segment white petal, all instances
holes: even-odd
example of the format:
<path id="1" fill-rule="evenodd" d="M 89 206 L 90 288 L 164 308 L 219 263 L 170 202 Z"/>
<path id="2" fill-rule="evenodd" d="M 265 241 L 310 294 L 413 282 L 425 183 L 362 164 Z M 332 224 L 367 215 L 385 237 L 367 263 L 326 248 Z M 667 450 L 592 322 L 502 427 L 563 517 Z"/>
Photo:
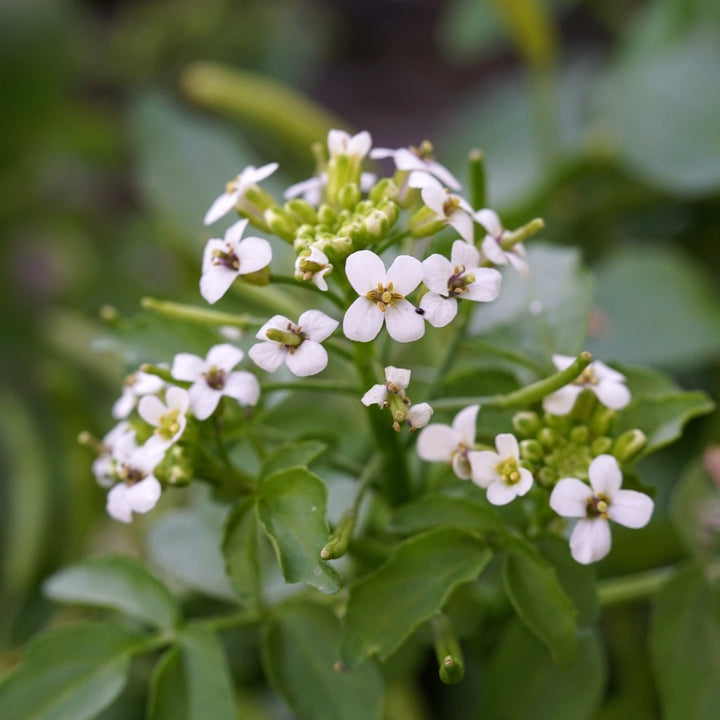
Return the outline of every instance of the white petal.
<path id="1" fill-rule="evenodd" d="M 369 342 L 377 336 L 384 322 L 385 315 L 374 302 L 365 297 L 358 297 L 347 310 L 343 319 L 343 332 L 348 339 L 363 342 Z"/>
<path id="2" fill-rule="evenodd" d="M 448 259 L 439 254 L 432 254 L 423 261 L 423 282 L 431 292 L 447 296 L 448 294 L 448 282 L 454 271 L 454 266 Z M 465 242 L 461 244 L 467 245 Z"/>
<path id="3" fill-rule="evenodd" d="M 431 424 L 423 429 L 418 439 L 417 446 L 417 451 L 420 458 L 427 461 L 450 461 L 453 453 L 456 449 L 460 440 L 458 433 L 452 428 L 443 424 Z"/>
<path id="4" fill-rule="evenodd" d="M 410 174 L 407 180 L 407 184 L 409 187 L 419 189 L 431 187 L 439 191 L 445 192 L 445 190 L 440 182 L 430 174 L 424 166 L 422 162 L 418 159 L 419 169 L 413 169 Z"/>
<path id="5" fill-rule="evenodd" d="M 626 527 L 633 528 L 641 528 L 648 524 L 653 513 L 654 503 L 650 497 L 640 492 L 629 490 L 618 490 L 612 498 L 608 513 L 610 519 Z"/>
<path id="6" fill-rule="evenodd" d="M 487 498 L 490 503 L 494 505 L 499 506 L 507 504 L 518 496 L 518 490 L 517 485 L 509 485 L 501 480 L 497 480 L 490 484 L 487 489 Z"/>
<path id="7" fill-rule="evenodd" d="M 423 264 L 418 259 L 408 255 L 399 255 L 393 262 L 387 272 L 387 282 L 393 284 L 393 291 L 405 295 L 410 294 L 422 282 L 423 276 Z"/>
<path id="8" fill-rule="evenodd" d="M 259 340 L 268 341 L 267 331 L 270 329 L 276 329 L 284 332 L 288 330 L 288 327 L 293 328 L 296 326 L 289 319 L 281 315 L 274 315 L 257 331 L 256 336 Z"/>
<path id="9" fill-rule="evenodd" d="M 471 448 L 475 443 L 477 415 L 480 407 L 477 403 L 461 410 L 455 417 L 452 424 L 453 429 L 457 432 L 459 436 L 466 445 Z"/>
<path id="10" fill-rule="evenodd" d="M 225 242 L 235 248 L 237 247 L 248 224 L 248 219 L 244 218 L 238 221 L 229 227 L 225 233 L 224 238 Z"/>
<path id="11" fill-rule="evenodd" d="M 507 433 L 497 434 L 495 441 L 496 447 L 500 457 L 504 459 L 511 457 L 519 460 L 519 448 L 517 440 L 514 435 Z"/>
<path id="12" fill-rule="evenodd" d="M 595 519 L 583 519 L 578 522 L 570 537 L 570 546 L 572 557 L 581 564 L 587 564 L 598 561 L 607 555 L 611 546 L 611 535 L 608 521 L 597 518 Z"/>
<path id="13" fill-rule="evenodd" d="M 112 405 L 112 414 L 115 419 L 123 419 L 128 417 L 135 406 L 136 399 L 136 394 L 130 387 L 124 387 L 120 398 Z"/>
<path id="14" fill-rule="evenodd" d="M 318 373 L 322 371 L 326 368 L 328 361 L 328 357 L 327 352 L 323 346 L 316 342 L 306 339 L 301 344 L 293 353 L 288 353 L 286 360 L 287 367 L 294 374 L 299 377 L 307 377 Z"/>
<path id="15" fill-rule="evenodd" d="M 204 217 L 204 224 L 207 225 L 214 223 L 233 209 L 238 199 L 238 193 L 234 192 L 232 193 L 225 193 L 221 195 L 214 201 Z"/>
<path id="16" fill-rule="evenodd" d="M 467 286 L 467 291 L 461 297 L 472 301 L 487 302 L 494 300 L 499 296 L 501 287 L 502 279 L 501 273 L 494 269 L 488 268 L 474 268 L 472 271 L 476 281 Z"/>
<path id="17" fill-rule="evenodd" d="M 474 214 L 474 220 L 484 227 L 488 234 L 498 239 L 503 233 L 503 227 L 496 212 L 490 209 L 486 208 L 478 211 Z"/>
<path id="18" fill-rule="evenodd" d="M 441 218 L 446 218 L 444 205 L 450 194 L 440 186 L 429 185 L 422 188 L 421 194 L 424 204 L 436 213 Z"/>
<path id="19" fill-rule="evenodd" d="M 301 314 L 298 320 L 298 326 L 300 326 L 308 339 L 315 342 L 321 342 L 328 338 L 339 326 L 339 322 L 321 311 L 317 310 L 308 310 Z"/>
<path id="20" fill-rule="evenodd" d="M 368 291 L 377 289 L 378 283 L 385 285 L 386 281 L 386 271 L 382 259 L 374 253 L 368 250 L 360 250 L 349 255 L 346 261 L 345 270 L 347 278 L 354 290 L 360 295 L 365 295 Z"/>
<path id="21" fill-rule="evenodd" d="M 408 411 L 407 421 L 411 427 L 416 429 L 425 427 L 429 421 L 434 411 L 432 407 L 427 403 L 420 403 L 416 405 L 412 405 Z"/>
<path id="22" fill-rule="evenodd" d="M 528 277 L 530 270 L 529 264 L 522 257 L 524 249 L 521 244 L 518 244 L 505 253 L 507 259 L 513 267 L 522 277 Z"/>
<path id="23" fill-rule="evenodd" d="M 247 237 L 240 242 L 237 246 L 236 254 L 240 261 L 238 274 L 247 274 L 256 272 L 265 267 L 271 262 L 272 256 L 271 246 L 266 239 L 255 237 Z"/>
<path id="24" fill-rule="evenodd" d="M 461 211 L 454 211 L 449 219 L 449 223 L 467 243 L 473 244 L 474 240 L 473 219 L 468 215 Z"/>
<path id="25" fill-rule="evenodd" d="M 126 502 L 134 512 L 145 513 L 152 509 L 160 498 L 162 489 L 160 483 L 154 476 L 150 475 L 139 482 L 127 488 L 125 495 Z"/>
<path id="26" fill-rule="evenodd" d="M 519 472 L 521 477 L 520 481 L 515 485 L 517 496 L 524 496 L 532 487 L 534 480 L 531 472 L 525 468 L 519 468 Z"/>
<path id="27" fill-rule="evenodd" d="M 385 315 L 385 319 L 389 335 L 395 340 L 402 343 L 413 342 L 423 336 L 425 332 L 425 325 L 423 317 L 417 313 L 415 307 L 406 300 L 402 300 L 387 308 Z"/>
<path id="28" fill-rule="evenodd" d="M 332 158 L 341 154 L 345 154 L 351 136 L 345 131 L 337 129 L 331 129 L 328 133 L 327 143 L 329 156 Z"/>
<path id="29" fill-rule="evenodd" d="M 457 300 L 453 297 L 444 297 L 441 295 L 430 291 L 423 296 L 420 303 L 420 307 L 425 313 L 423 317 L 428 322 L 434 327 L 445 327 L 457 316 Z"/>
<path id="30" fill-rule="evenodd" d="M 388 394 L 388 390 L 386 384 L 376 384 L 369 389 L 361 398 L 361 402 L 366 406 L 376 404 L 382 407 L 385 403 Z"/>
<path id="31" fill-rule="evenodd" d="M 482 253 L 486 256 L 488 260 L 497 265 L 506 265 L 508 261 L 506 254 L 502 249 L 497 241 L 492 236 L 488 235 L 483 239 L 481 247 Z"/>
<path id="32" fill-rule="evenodd" d="M 164 382 L 159 376 L 141 371 L 137 371 L 135 381 L 133 384 L 133 391 L 138 395 L 143 395 L 157 393 L 162 389 Z"/>
<path id="33" fill-rule="evenodd" d="M 256 169 L 251 166 L 244 171 L 243 174 L 242 182 L 247 185 L 258 183 L 270 176 L 278 169 L 279 165 L 277 162 L 272 162 Z"/>
<path id="34" fill-rule="evenodd" d="M 589 486 L 578 479 L 574 478 L 563 478 L 555 485 L 549 499 L 550 507 L 559 515 L 565 517 L 574 517 L 585 518 L 587 514 L 587 501 L 593 496 L 593 491 Z"/>
<path id="35" fill-rule="evenodd" d="M 189 390 L 190 404 L 193 414 L 200 420 L 205 420 L 214 412 L 222 396 L 221 392 L 208 386 L 206 382 L 202 380 L 193 385 Z"/>
<path id="36" fill-rule="evenodd" d="M 451 466 L 457 477 L 464 480 L 470 479 L 472 474 L 471 469 L 466 457 L 463 453 L 457 452 L 452 458 Z"/>
<path id="37" fill-rule="evenodd" d="M 106 503 L 106 510 L 111 517 L 122 522 L 129 523 L 132 521 L 132 512 L 126 498 L 126 494 L 128 487 L 123 483 L 118 483 L 108 493 Z"/>
<path id="38" fill-rule="evenodd" d="M 159 426 L 161 416 L 167 412 L 167 407 L 157 396 L 144 396 L 140 401 L 138 405 L 138 413 L 144 421 L 154 426 Z"/>
<path id="39" fill-rule="evenodd" d="M 623 383 L 627 380 L 625 376 L 611 368 L 601 361 L 596 361 L 592 363 L 595 374 L 600 381 L 609 380 L 618 383 Z"/>
<path id="40" fill-rule="evenodd" d="M 375 148 L 370 151 L 369 156 L 372 159 L 384 159 L 389 157 L 393 157 L 397 151 L 392 149 L 384 148 Z"/>
<path id="41" fill-rule="evenodd" d="M 397 168 L 404 171 L 421 170 L 428 172 L 424 162 L 414 153 L 406 148 L 399 148 L 394 154 L 394 160 Z"/>
<path id="42" fill-rule="evenodd" d="M 458 240 L 453 243 L 451 251 L 451 266 L 463 266 L 468 270 L 473 269 L 473 273 L 480 263 L 480 254 L 476 247 L 469 243 Z"/>
<path id="43" fill-rule="evenodd" d="M 171 387 L 166 391 L 165 399 L 169 410 L 178 410 L 181 414 L 185 414 L 187 412 L 189 405 L 189 394 L 184 388 L 176 387 Z"/>
<path id="44" fill-rule="evenodd" d="M 364 192 L 368 192 L 376 184 L 377 180 L 377 175 L 373 173 L 366 172 L 362 172 L 360 179 L 360 189 Z"/>
<path id="45" fill-rule="evenodd" d="M 409 385 L 411 377 L 411 372 L 409 369 L 399 368 L 392 366 L 387 366 L 385 369 L 385 373 L 386 381 L 395 385 L 402 389 L 406 389 Z"/>
<path id="46" fill-rule="evenodd" d="M 616 492 L 620 489 L 622 482 L 622 473 L 614 456 L 607 454 L 597 456 L 592 462 L 588 469 L 590 483 L 595 493 L 604 495 L 612 500 Z"/>
<path id="47" fill-rule="evenodd" d="M 622 383 L 609 380 L 602 380 L 596 385 L 591 387 L 600 402 L 607 407 L 613 410 L 619 410 L 627 406 L 631 400 L 631 394 L 627 386 Z"/>
<path id="48" fill-rule="evenodd" d="M 219 300 L 228 290 L 238 275 L 238 271 L 219 265 L 213 265 L 206 270 L 202 274 L 199 285 L 201 295 L 208 303 L 213 304 Z"/>
<path id="49" fill-rule="evenodd" d="M 367 155 L 372 145 L 372 141 L 370 133 L 367 131 L 362 131 L 351 137 L 348 143 L 347 151 L 347 155 L 363 158 Z"/>
<path id="50" fill-rule="evenodd" d="M 327 181 L 327 177 L 324 173 L 323 175 L 312 177 L 306 180 L 293 184 L 286 189 L 283 194 L 286 199 L 291 199 L 302 195 L 305 200 L 311 204 L 315 205 L 320 198 L 320 194 Z"/>
<path id="51" fill-rule="evenodd" d="M 468 453 L 468 458 L 472 471 L 472 481 L 480 487 L 486 488 L 493 482 L 499 479 L 498 473 L 495 471 L 495 467 L 501 459 L 497 453 L 490 451 L 472 451 Z"/>
<path id="52" fill-rule="evenodd" d="M 576 400 L 583 388 L 577 385 L 568 385 L 542 399 L 543 409 L 549 413 L 560 416 L 569 414 L 573 408 Z"/>
<path id="53" fill-rule="evenodd" d="M 447 186 L 454 190 L 461 190 L 461 185 L 454 175 L 451 174 L 449 170 L 439 163 L 435 161 L 426 161 L 425 163 L 431 173 L 442 181 Z"/>
<path id="54" fill-rule="evenodd" d="M 227 372 L 231 370 L 242 360 L 244 353 L 239 348 L 227 343 L 222 343 L 211 348 L 207 355 L 207 366 L 214 366 Z"/>
<path id="55" fill-rule="evenodd" d="M 257 366 L 268 372 L 275 372 L 285 361 L 289 351 L 278 343 L 271 341 L 266 341 L 253 345 L 248 352 L 249 356 Z"/>
<path id="56" fill-rule="evenodd" d="M 171 370 L 172 377 L 179 380 L 193 382 L 202 376 L 207 369 L 207 365 L 204 359 L 189 353 L 179 353 L 174 358 Z"/>
<path id="57" fill-rule="evenodd" d="M 242 406 L 253 406 L 257 404 L 260 396 L 260 388 L 258 380 L 252 373 L 245 371 L 238 371 L 230 374 L 227 379 L 223 390 L 223 394 L 234 399 Z"/>

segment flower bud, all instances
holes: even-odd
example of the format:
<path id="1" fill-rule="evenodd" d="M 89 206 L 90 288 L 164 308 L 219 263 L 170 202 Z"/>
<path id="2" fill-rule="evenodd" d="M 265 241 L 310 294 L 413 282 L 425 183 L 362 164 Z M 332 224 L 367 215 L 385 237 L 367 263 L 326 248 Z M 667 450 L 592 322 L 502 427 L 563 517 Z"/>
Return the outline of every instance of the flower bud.
<path id="1" fill-rule="evenodd" d="M 594 435 L 605 435 L 611 428 L 616 417 L 616 413 L 614 410 L 598 404 L 590 418 L 589 425 Z"/>
<path id="2" fill-rule="evenodd" d="M 519 445 L 521 458 L 534 462 L 539 462 L 544 458 L 545 452 L 541 444 L 536 439 L 526 439 L 520 441 Z"/>
<path id="3" fill-rule="evenodd" d="M 252 185 L 245 190 L 244 194 L 239 197 L 236 208 L 240 213 L 249 219 L 251 223 L 262 230 L 269 231 L 269 228 L 264 218 L 264 214 L 265 210 L 277 205 L 276 200 L 268 192 L 256 185 Z"/>
<path id="4" fill-rule="evenodd" d="M 373 210 L 363 221 L 363 228 L 372 242 L 378 242 L 385 238 L 389 230 L 389 224 L 388 219 L 385 214 L 378 210 Z"/>
<path id="5" fill-rule="evenodd" d="M 378 204 L 383 200 L 395 200 L 398 195 L 398 188 L 391 178 L 384 178 L 377 183 L 370 191 L 369 198 L 374 204 Z"/>
<path id="6" fill-rule="evenodd" d="M 589 430 L 587 426 L 583 425 L 579 425 L 571 429 L 569 436 L 571 442 L 575 445 L 586 445 L 588 441 L 589 437 Z"/>
<path id="7" fill-rule="evenodd" d="M 266 209 L 264 213 L 264 219 L 271 232 L 287 242 L 293 242 L 298 229 L 298 225 L 289 213 L 278 206 Z"/>
<path id="8" fill-rule="evenodd" d="M 517 434 L 527 438 L 535 436 L 542 426 L 540 419 L 536 413 L 531 411 L 520 411 L 514 415 L 512 422 L 514 430 Z"/>
<path id="9" fill-rule="evenodd" d="M 289 331 L 283 331 L 276 328 L 271 328 L 266 331 L 266 335 L 269 340 L 280 343 L 282 345 L 289 347 L 296 347 L 300 345 L 302 341 L 302 339 L 299 334 Z"/>
<path id="10" fill-rule="evenodd" d="M 439 217 L 438 214 L 427 206 L 421 206 L 411 218 L 409 222 L 409 228 L 413 237 L 424 237 L 432 235 L 443 229 L 447 223 L 445 219 Z"/>
<path id="11" fill-rule="evenodd" d="M 329 227 L 332 227 L 335 223 L 337 219 L 337 214 L 333 208 L 326 204 L 322 204 L 318 209 L 317 215 L 319 224 Z"/>
<path id="12" fill-rule="evenodd" d="M 541 486 L 546 487 L 550 487 L 554 485 L 558 479 L 557 472 L 552 468 L 546 466 L 540 469 L 536 476 L 538 482 Z"/>
<path id="13" fill-rule="evenodd" d="M 543 422 L 547 427 L 558 430 L 562 433 L 564 433 L 567 426 L 567 420 L 565 416 L 554 415 L 549 413 L 545 413 L 543 417 Z"/>
<path id="14" fill-rule="evenodd" d="M 327 543 L 323 548 L 320 554 L 323 560 L 336 559 L 342 557 L 346 552 L 355 527 L 356 517 L 354 512 L 349 511 L 342 517 Z"/>
<path id="15" fill-rule="evenodd" d="M 338 194 L 338 204 L 344 209 L 349 210 L 353 210 L 360 201 L 361 199 L 360 189 L 356 183 L 346 183 L 340 190 Z"/>
<path id="16" fill-rule="evenodd" d="M 621 434 L 614 442 L 611 453 L 622 463 L 626 463 L 636 459 L 643 450 L 647 444 L 647 437 L 640 429 L 631 429 Z"/>
<path id="17" fill-rule="evenodd" d="M 557 437 L 553 431 L 549 428 L 543 426 L 538 432 L 536 436 L 537 441 L 543 446 L 547 448 L 551 448 L 555 446 L 557 442 Z"/>
<path id="18" fill-rule="evenodd" d="M 285 210 L 290 213 L 301 226 L 308 225 L 313 226 L 318 223 L 318 219 L 317 212 L 311 204 L 304 200 L 299 198 L 295 198 L 286 202 L 284 206 Z"/>
<path id="19" fill-rule="evenodd" d="M 602 436 L 594 439 L 591 445 L 591 455 L 594 457 L 604 454 L 609 453 L 613 444 L 612 439 L 606 436 Z"/>
<path id="20" fill-rule="evenodd" d="M 390 225 L 393 226 L 399 217 L 399 206 L 394 201 L 388 200 L 378 204 L 376 209 L 382 212 L 386 217 Z"/>
<path id="21" fill-rule="evenodd" d="M 270 267 L 266 266 L 260 270 L 253 273 L 245 274 L 238 276 L 240 280 L 249 284 L 259 286 L 267 286 L 270 282 Z"/>

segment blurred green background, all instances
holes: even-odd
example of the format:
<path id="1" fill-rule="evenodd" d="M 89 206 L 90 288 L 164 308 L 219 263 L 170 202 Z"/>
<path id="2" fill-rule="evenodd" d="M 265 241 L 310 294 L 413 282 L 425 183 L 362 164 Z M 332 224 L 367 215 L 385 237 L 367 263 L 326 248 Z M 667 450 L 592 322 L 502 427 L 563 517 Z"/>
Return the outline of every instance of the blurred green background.
<path id="1" fill-rule="evenodd" d="M 110 304 L 123 316 L 134 315 L 144 294 L 198 303 L 197 282 L 204 239 L 203 214 L 225 183 L 248 163 L 281 162 L 278 185 L 303 179 L 314 171 L 307 145 L 334 124 L 371 131 L 376 146 L 398 147 L 431 138 L 442 161 L 461 177 L 470 147 L 484 150 L 489 174 L 489 202 L 512 227 L 540 214 L 546 219 L 545 241 L 578 246 L 595 273 L 595 303 L 590 350 L 604 360 L 655 365 L 670 371 L 684 386 L 704 388 L 717 398 L 720 370 L 720 4 L 715 0 L 247 0 L 32 0 L 0 0 L 0 87 L 3 98 L 0 175 L 2 378 L 0 382 L 0 531 L 2 535 L 0 647 L 15 648 L 49 619 L 52 609 L 38 594 L 41 578 L 68 561 L 111 547 L 134 552 L 134 530 L 108 522 L 104 515 L 104 494 L 90 476 L 91 455 L 75 442 L 81 429 L 101 435 L 111 427 L 110 409 L 124 374 L 145 360 L 166 360 L 184 344 L 181 336 L 156 337 L 156 358 L 120 351 L 106 338 L 98 309 Z M 687 461 L 720 437 L 717 415 L 695 423 L 681 446 L 663 455 L 647 469 L 674 479 Z M 272 105 L 282 87 L 316 101 L 320 108 Z M 14 662 L 13 650 L 0 655 L 0 669 Z M 302 103 L 294 93 L 285 102 Z"/>

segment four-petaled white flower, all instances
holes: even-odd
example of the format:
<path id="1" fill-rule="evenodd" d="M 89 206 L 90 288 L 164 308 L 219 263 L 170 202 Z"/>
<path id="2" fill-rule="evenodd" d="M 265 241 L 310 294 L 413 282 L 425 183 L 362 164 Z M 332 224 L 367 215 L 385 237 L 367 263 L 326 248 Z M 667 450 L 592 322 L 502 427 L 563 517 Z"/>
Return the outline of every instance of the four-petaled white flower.
<path id="1" fill-rule="evenodd" d="M 346 312 L 343 321 L 343 332 L 349 339 L 361 342 L 369 342 L 376 337 L 385 321 L 389 335 L 399 342 L 412 342 L 422 337 L 425 331 L 424 320 L 405 296 L 413 291 L 421 282 L 423 273 L 422 263 L 415 258 L 405 255 L 398 256 L 387 271 L 381 258 L 370 250 L 361 250 L 351 254 L 347 259 L 345 269 L 348 280 L 355 291 L 360 295 Z"/>
<path id="2" fill-rule="evenodd" d="M 492 301 L 498 297 L 500 291 L 502 276 L 496 269 L 480 267 L 480 253 L 475 247 L 461 240 L 453 242 L 450 260 L 438 254 L 431 255 L 423 262 L 424 274 L 423 281 L 429 291 L 421 299 L 420 308 L 425 311 L 424 319 L 435 327 L 444 327 L 452 321 L 457 313 L 457 298 L 481 302 Z"/>
<path id="3" fill-rule="evenodd" d="M 385 368 L 386 383 L 373 385 L 361 398 L 361 402 L 366 406 L 374 404 L 384 407 L 387 403 L 389 393 L 402 394 L 404 397 L 404 391 L 408 388 L 411 376 L 411 370 L 389 366 Z"/>
<path id="4" fill-rule="evenodd" d="M 162 489 L 160 483 L 153 474 L 155 468 L 164 457 L 164 448 L 157 444 L 136 445 L 134 432 L 122 436 L 117 442 L 114 449 L 115 467 L 115 480 L 120 480 L 108 492 L 106 504 L 107 511 L 113 518 L 126 523 L 131 522 L 133 512 L 146 513 L 154 507 L 160 497 Z"/>
<path id="5" fill-rule="evenodd" d="M 519 448 L 517 440 L 512 434 L 503 433 L 496 436 L 495 441 L 497 452 L 489 451 L 473 451 L 468 454 L 468 458 L 471 468 L 473 482 L 479 486 L 487 489 L 487 498 L 490 503 L 496 505 L 504 505 L 510 502 L 516 497 L 525 495 L 533 485 L 533 477 L 529 470 L 520 466 L 519 461 Z"/>
<path id="6" fill-rule="evenodd" d="M 588 469 L 590 487 L 577 478 L 563 478 L 555 486 L 550 497 L 550 506 L 559 515 L 570 518 L 580 518 L 570 536 L 570 547 L 573 558 L 581 564 L 587 564 L 600 560 L 608 554 L 611 546 L 610 519 L 628 528 L 641 528 L 648 524 L 655 504 L 647 495 L 636 491 L 621 489 L 622 473 L 615 458 L 611 455 L 600 455 L 593 460 Z"/>
<path id="7" fill-rule="evenodd" d="M 631 399 L 631 394 L 625 383 L 626 377 L 599 361 L 591 362 L 574 382 L 547 396 L 543 400 L 543 407 L 545 411 L 555 415 L 566 415 L 571 412 L 578 396 L 585 388 L 593 392 L 601 403 L 610 409 L 619 410 L 628 405 Z M 574 362 L 574 357 L 555 354 L 553 358 L 553 362 L 558 370 L 564 370 Z"/>
<path id="8" fill-rule="evenodd" d="M 257 378 L 249 372 L 243 371 L 230 372 L 245 355 L 241 350 L 229 344 L 220 344 L 211 348 L 205 359 L 189 353 L 180 353 L 175 356 L 171 370 L 172 377 L 193 383 L 189 390 L 190 409 L 199 420 L 205 420 L 214 412 L 222 396 L 232 397 L 242 406 L 255 405 L 259 398 L 260 390 Z"/>
<path id="9" fill-rule="evenodd" d="M 127 377 L 124 383 L 121 397 L 113 404 L 112 411 L 113 418 L 121 419 L 127 418 L 135 407 L 139 398 L 145 395 L 155 394 L 163 388 L 164 382 L 160 377 L 139 370 Z"/>
<path id="10" fill-rule="evenodd" d="M 248 188 L 267 178 L 279 167 L 278 163 L 271 163 L 259 168 L 248 166 L 233 180 L 227 183 L 226 191 L 213 202 L 204 219 L 204 225 L 210 225 L 238 206 Z"/>
<path id="11" fill-rule="evenodd" d="M 417 429 L 424 428 L 429 422 L 434 410 L 428 403 L 424 402 L 410 406 L 405 422 L 409 427 L 411 432 Z"/>
<path id="12" fill-rule="evenodd" d="M 473 210 L 468 201 L 458 195 L 453 194 L 432 177 L 424 173 L 412 173 L 409 179 L 409 186 L 420 189 L 423 202 L 431 210 L 435 213 L 435 220 L 440 221 L 453 227 L 466 242 L 472 244 L 474 243 Z"/>
<path id="13" fill-rule="evenodd" d="M 246 218 L 232 225 L 226 232 L 223 240 L 211 238 L 207 243 L 203 254 L 202 275 L 200 281 L 200 291 L 205 300 L 212 304 L 222 297 L 239 275 L 256 272 L 267 266 L 272 258 L 272 250 L 267 240 L 257 237 L 248 237 L 241 239 L 248 222 Z"/>
<path id="14" fill-rule="evenodd" d="M 306 281 L 310 280 L 319 289 L 324 292 L 327 291 L 328 287 L 325 277 L 333 268 L 324 252 L 315 246 L 310 246 L 310 251 L 309 255 L 300 255 L 296 258 L 295 265 L 295 274 L 296 278 Z"/>
<path id="15" fill-rule="evenodd" d="M 293 184 L 286 189 L 283 194 L 286 199 L 291 199 L 300 196 L 307 202 L 314 206 L 318 206 L 322 199 L 322 192 L 328 181 L 327 173 L 323 172 L 306 180 Z M 377 174 L 366 172 L 361 172 L 359 187 L 362 192 L 368 192 L 375 184 L 377 180 Z"/>
<path id="16" fill-rule="evenodd" d="M 138 412 L 141 418 L 156 428 L 153 436 L 146 442 L 160 445 L 166 448 L 175 442 L 183 433 L 187 423 L 186 415 L 190 404 L 189 394 L 185 389 L 173 386 L 166 391 L 164 404 L 156 395 L 146 395 L 139 401 Z"/>
<path id="17" fill-rule="evenodd" d="M 331 159 L 343 155 L 351 156 L 359 160 L 364 158 L 370 150 L 372 143 L 371 134 L 366 131 L 362 131 L 352 136 L 345 131 L 337 129 L 331 129 L 328 134 L 327 143 L 329 155 Z"/>
<path id="18" fill-rule="evenodd" d="M 481 248 L 483 254 L 488 260 L 497 265 L 511 264 L 517 272 L 524 276 L 529 274 L 529 265 L 525 259 L 526 253 L 523 243 L 517 243 L 507 250 L 502 249 L 501 242 L 509 234 L 503 227 L 498 215 L 495 211 L 485 208 L 474 213 L 473 217 L 479 224 L 483 226 L 487 233 L 482 243 Z"/>
<path id="19" fill-rule="evenodd" d="M 109 431 L 104 437 L 101 443 L 102 450 L 92 465 L 92 471 L 96 479 L 97 483 L 103 487 L 111 487 L 116 481 L 115 471 L 116 465 L 116 451 L 117 447 L 123 448 L 126 436 L 131 436 L 134 440 L 135 432 L 127 421 L 122 421 Z"/>
<path id="20" fill-rule="evenodd" d="M 329 337 L 338 326 L 338 322 L 319 310 L 309 310 L 301 314 L 296 325 L 284 316 L 276 315 L 261 327 L 255 337 L 264 341 L 254 345 L 249 350 L 249 357 L 259 366 L 270 373 L 276 371 L 284 362 L 292 373 L 300 377 L 315 375 L 326 368 L 328 360 L 327 351 L 320 343 Z"/>
<path id="21" fill-rule="evenodd" d="M 440 424 L 433 424 L 426 426 L 418 438 L 417 451 L 421 459 L 428 461 L 443 461 L 451 464 L 456 475 L 462 479 L 470 479 L 472 474 L 471 468 L 468 456 L 474 447 L 476 434 L 476 424 L 477 416 L 480 406 L 476 404 L 466 407 L 456 415 L 451 426 Z"/>
<path id="22" fill-rule="evenodd" d="M 400 148 L 399 149 L 375 148 L 370 153 L 370 158 L 377 159 L 392 158 L 398 170 L 412 172 L 421 172 L 431 175 L 453 190 L 460 190 L 461 186 L 457 179 L 442 165 L 434 159 L 432 144 L 426 141 L 418 147 Z"/>

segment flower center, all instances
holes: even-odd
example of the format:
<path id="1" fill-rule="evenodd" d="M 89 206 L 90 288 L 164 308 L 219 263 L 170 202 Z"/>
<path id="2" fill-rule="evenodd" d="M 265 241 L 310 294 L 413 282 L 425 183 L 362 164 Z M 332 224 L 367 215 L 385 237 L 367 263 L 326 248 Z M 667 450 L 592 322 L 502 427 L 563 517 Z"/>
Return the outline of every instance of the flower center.
<path id="1" fill-rule="evenodd" d="M 233 194 L 237 190 L 240 177 L 239 174 L 236 178 L 226 183 L 226 194 Z"/>
<path id="2" fill-rule="evenodd" d="M 411 146 L 408 148 L 412 153 L 422 160 L 428 162 L 434 161 L 435 157 L 433 153 L 434 149 L 432 143 L 427 140 L 423 140 L 419 147 Z"/>
<path id="3" fill-rule="evenodd" d="M 365 296 L 376 304 L 379 309 L 384 312 L 396 302 L 404 299 L 404 295 L 397 293 L 393 291 L 393 283 L 389 282 L 385 288 L 381 283 L 378 283 L 376 290 L 369 291 Z"/>
<path id="4" fill-rule="evenodd" d="M 443 212 L 446 217 L 448 217 L 460 209 L 460 202 L 459 198 L 448 193 L 448 197 L 443 204 Z"/>
<path id="5" fill-rule="evenodd" d="M 285 331 L 274 328 L 270 328 L 265 332 L 269 340 L 279 343 L 282 349 L 287 350 L 289 354 L 293 354 L 307 337 L 301 326 L 296 326 L 288 322 Z"/>
<path id="6" fill-rule="evenodd" d="M 159 419 L 159 424 L 155 432 L 161 437 L 166 440 L 171 440 L 180 429 L 180 425 L 178 421 L 178 417 L 180 413 L 179 409 L 173 409 L 162 415 Z"/>
<path id="7" fill-rule="evenodd" d="M 226 372 L 213 364 L 203 376 L 210 388 L 217 390 L 221 390 L 224 388 L 226 380 Z"/>
<path id="8" fill-rule="evenodd" d="M 217 266 L 222 266 L 234 271 L 240 270 L 240 260 L 231 247 L 227 245 L 227 250 L 223 251 L 218 249 L 214 250 L 212 254 L 212 263 Z"/>
<path id="9" fill-rule="evenodd" d="M 129 486 L 135 485 L 146 477 L 146 475 L 143 471 L 126 464 L 122 464 L 118 475 L 125 484 Z"/>
<path id="10" fill-rule="evenodd" d="M 591 364 L 590 366 L 586 367 L 576 380 L 575 379 L 574 384 L 583 386 L 590 385 L 596 385 L 600 382 L 595 373 L 594 369 Z"/>
<path id="11" fill-rule="evenodd" d="M 520 481 L 521 477 L 519 470 L 517 460 L 511 456 L 502 460 L 495 465 L 493 469 L 501 478 L 506 485 L 512 485 L 516 484 Z"/>
<path id="12" fill-rule="evenodd" d="M 591 518 L 598 518 L 606 520 L 608 519 L 608 512 L 610 504 L 610 499 L 602 493 L 596 493 L 587 498 L 587 516 Z"/>
<path id="13" fill-rule="evenodd" d="M 464 274 L 466 269 L 464 265 L 454 266 L 454 271 L 448 280 L 448 293 L 450 297 L 458 296 L 468 291 L 468 286 L 474 282 L 475 282 L 475 275 L 471 273 Z"/>
<path id="14" fill-rule="evenodd" d="M 451 462 L 454 462 L 456 457 L 459 456 L 459 463 L 466 474 L 471 474 L 471 467 L 468 458 L 468 452 L 470 448 L 467 444 L 460 442 L 455 450 L 451 453 Z"/>

